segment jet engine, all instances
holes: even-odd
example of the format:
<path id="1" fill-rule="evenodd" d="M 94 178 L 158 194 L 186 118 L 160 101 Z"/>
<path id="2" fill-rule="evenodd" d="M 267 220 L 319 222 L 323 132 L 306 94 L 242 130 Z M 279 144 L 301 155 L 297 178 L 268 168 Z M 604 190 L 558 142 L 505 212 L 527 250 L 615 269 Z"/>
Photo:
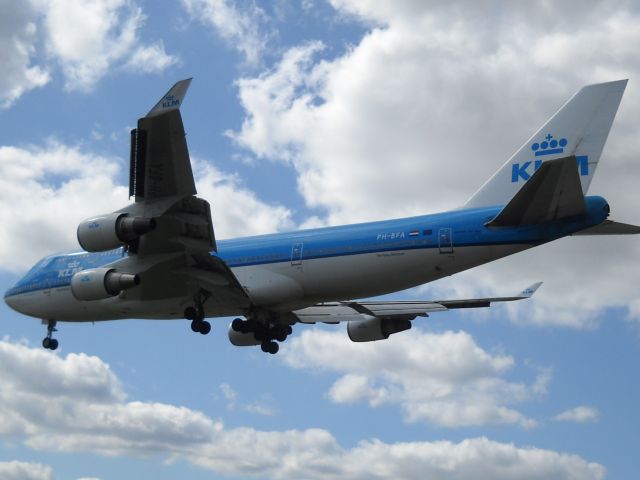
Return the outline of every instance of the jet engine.
<path id="1" fill-rule="evenodd" d="M 124 243 L 128 243 L 153 230 L 156 226 L 155 220 L 151 218 L 137 217 L 132 217 L 125 213 L 118 212 L 99 216 L 87 219 L 80 223 L 77 230 L 77 236 L 79 243 L 84 250 L 91 252 L 100 252 L 115 249 Z"/>
<path id="2" fill-rule="evenodd" d="M 77 300 L 86 301 L 105 299 L 117 295 L 122 291 L 134 287 L 140 283 L 140 279 L 138 275 L 117 272 L 113 269 L 105 268 L 98 268 L 85 270 L 75 273 L 71 280 L 71 290 L 73 295 Z"/>
<path id="3" fill-rule="evenodd" d="M 228 336 L 231 343 L 236 346 L 252 346 L 259 345 L 263 342 L 256 340 L 254 333 L 252 331 L 245 333 L 233 329 L 232 324 L 230 324 L 228 330 Z"/>
<path id="4" fill-rule="evenodd" d="M 369 316 L 365 316 L 364 320 L 349 321 L 347 327 L 348 337 L 354 342 L 368 342 L 386 339 L 393 334 L 408 330 L 412 327 L 411 320 L 404 318 L 387 318 L 387 319 Z"/>

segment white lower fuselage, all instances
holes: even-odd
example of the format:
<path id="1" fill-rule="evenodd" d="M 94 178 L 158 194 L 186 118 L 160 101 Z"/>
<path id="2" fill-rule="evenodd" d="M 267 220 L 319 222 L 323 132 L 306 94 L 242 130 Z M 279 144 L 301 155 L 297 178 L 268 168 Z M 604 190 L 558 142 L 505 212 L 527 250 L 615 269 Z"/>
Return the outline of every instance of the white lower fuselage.
<path id="1" fill-rule="evenodd" d="M 231 269 L 249 295 L 254 305 L 282 312 L 303 308 L 319 302 L 368 297 L 411 288 L 491 261 L 527 249 L 526 244 L 510 245 L 461 247 L 442 254 L 438 248 L 360 254 L 326 258 L 236 267 Z M 191 295 L 143 302 L 129 299 L 129 292 L 125 291 L 116 297 L 95 301 L 77 301 L 72 294 L 70 286 L 53 288 L 33 291 L 13 296 L 10 301 L 13 308 L 43 319 L 57 319 L 67 321 L 95 321 L 134 318 L 173 319 L 183 318 L 184 309 L 192 303 Z M 232 306 L 219 303 L 213 298 L 205 303 L 206 317 L 215 317 L 241 315 L 246 313 Z"/>

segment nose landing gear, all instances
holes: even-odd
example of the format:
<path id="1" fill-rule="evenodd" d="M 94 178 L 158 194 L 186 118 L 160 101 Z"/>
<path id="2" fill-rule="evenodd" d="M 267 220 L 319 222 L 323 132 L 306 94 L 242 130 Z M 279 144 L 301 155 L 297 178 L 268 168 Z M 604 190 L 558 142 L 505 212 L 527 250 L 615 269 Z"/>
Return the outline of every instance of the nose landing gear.
<path id="1" fill-rule="evenodd" d="M 57 331 L 56 326 L 56 320 L 49 320 L 47 324 L 47 336 L 43 339 L 42 344 L 43 348 L 52 350 L 56 350 L 58 347 L 58 340 L 52 337 L 53 332 Z"/>

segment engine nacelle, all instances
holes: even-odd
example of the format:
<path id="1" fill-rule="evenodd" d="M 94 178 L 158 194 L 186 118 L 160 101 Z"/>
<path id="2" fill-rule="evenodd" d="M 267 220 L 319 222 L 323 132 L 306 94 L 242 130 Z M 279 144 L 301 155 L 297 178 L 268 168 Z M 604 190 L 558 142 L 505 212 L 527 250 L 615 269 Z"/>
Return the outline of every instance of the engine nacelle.
<path id="1" fill-rule="evenodd" d="M 234 330 L 230 323 L 228 330 L 228 336 L 231 343 L 236 346 L 251 346 L 260 345 L 261 341 L 256 340 L 253 332 L 244 333 Z"/>
<path id="2" fill-rule="evenodd" d="M 104 299 L 117 295 L 122 291 L 134 287 L 140 283 L 140 279 L 138 275 L 117 272 L 113 269 L 105 268 L 98 268 L 85 270 L 75 273 L 71 280 L 71 290 L 73 295 L 77 300 L 84 301 L 88 301 Z"/>
<path id="3" fill-rule="evenodd" d="M 364 320 L 349 321 L 347 327 L 348 337 L 354 342 L 367 342 L 387 339 L 390 335 L 411 329 L 412 325 L 411 321 L 407 319 L 382 319 L 377 317 L 365 316 Z"/>
<path id="4" fill-rule="evenodd" d="M 91 252 L 100 252 L 115 249 L 124 243 L 128 243 L 151 231 L 155 228 L 156 224 L 155 219 L 140 217 L 132 217 L 125 213 L 117 212 L 107 215 L 103 215 L 84 220 L 78 227 L 77 232 L 78 242 L 84 250 Z"/>

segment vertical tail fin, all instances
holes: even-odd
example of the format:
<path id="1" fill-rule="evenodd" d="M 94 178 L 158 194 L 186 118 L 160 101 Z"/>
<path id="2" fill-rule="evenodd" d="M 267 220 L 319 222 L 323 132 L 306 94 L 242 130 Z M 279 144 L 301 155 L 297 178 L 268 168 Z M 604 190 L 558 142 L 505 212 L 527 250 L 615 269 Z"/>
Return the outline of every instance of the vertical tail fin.
<path id="1" fill-rule="evenodd" d="M 589 85 L 582 88 L 515 153 L 465 204 L 467 208 L 506 204 L 544 162 L 562 157 L 576 156 L 583 194 L 587 193 L 628 80 L 621 80 L 611 82 Z"/>

